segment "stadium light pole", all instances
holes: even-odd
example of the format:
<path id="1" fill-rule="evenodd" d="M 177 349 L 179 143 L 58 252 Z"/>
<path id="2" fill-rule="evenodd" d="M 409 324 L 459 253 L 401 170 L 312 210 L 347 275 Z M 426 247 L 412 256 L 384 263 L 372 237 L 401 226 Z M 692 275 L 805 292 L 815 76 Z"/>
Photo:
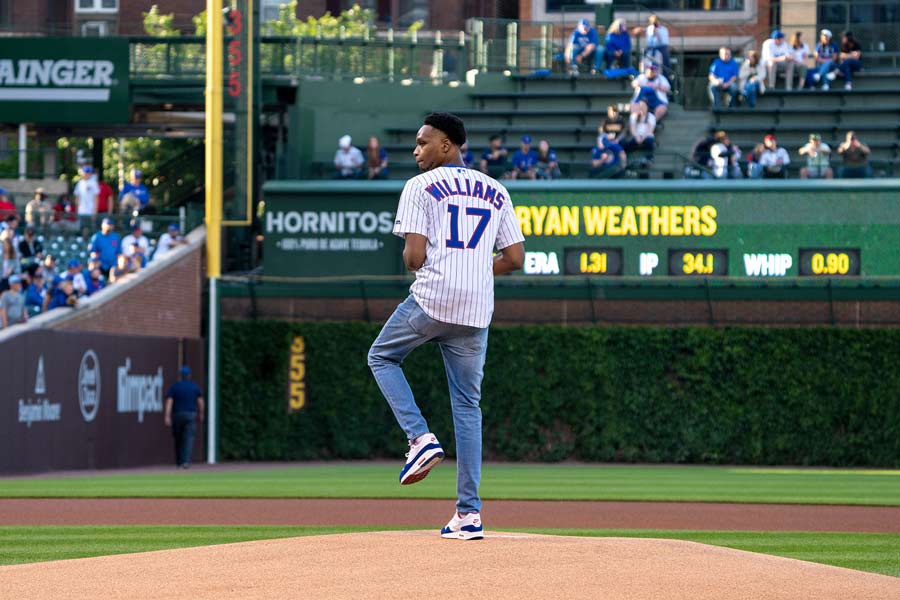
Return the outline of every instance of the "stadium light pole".
<path id="1" fill-rule="evenodd" d="M 214 464 L 217 458 L 217 440 L 216 436 L 218 404 L 218 350 L 219 322 L 217 288 L 217 281 L 221 274 L 221 256 L 223 132 L 223 69 L 224 57 L 223 18 L 221 0 L 207 0 L 205 131 L 205 202 L 207 269 L 209 281 L 209 323 L 208 334 L 209 348 L 207 393 L 208 403 L 207 436 L 207 463 Z"/>

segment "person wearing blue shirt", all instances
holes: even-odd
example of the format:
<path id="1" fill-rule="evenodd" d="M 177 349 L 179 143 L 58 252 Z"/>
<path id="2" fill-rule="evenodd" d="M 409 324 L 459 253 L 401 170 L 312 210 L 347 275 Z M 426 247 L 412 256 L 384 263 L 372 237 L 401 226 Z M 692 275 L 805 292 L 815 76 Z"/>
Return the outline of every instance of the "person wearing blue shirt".
<path id="1" fill-rule="evenodd" d="M 624 19 L 615 19 L 611 25 L 605 38 L 604 58 L 607 69 L 619 68 L 624 69 L 631 67 L 631 40 L 626 28 L 626 23 Z"/>
<path id="2" fill-rule="evenodd" d="M 709 68 L 709 94 L 713 104 L 713 108 L 719 108 L 723 101 L 722 94 L 730 95 L 729 107 L 736 106 L 739 90 L 737 82 L 739 73 L 739 67 L 732 57 L 730 49 L 723 47 L 719 49 L 719 58 L 715 59 Z"/>
<path id="3" fill-rule="evenodd" d="M 141 211 L 146 208 L 150 201 L 149 193 L 147 189 L 142 183 L 142 171 L 136 168 L 131 170 L 130 177 L 130 182 L 125 183 L 119 195 L 122 211 L 127 214 L 136 211 Z"/>
<path id="4" fill-rule="evenodd" d="M 466 142 L 460 148 L 461 153 L 463 161 L 463 165 L 468 168 L 474 168 L 474 157 L 471 151 L 468 146 L 468 142 Z"/>
<path id="5" fill-rule="evenodd" d="M 538 161 L 538 157 L 536 152 L 531 147 L 532 138 L 528 134 L 521 137 L 521 147 L 513 154 L 512 161 L 513 169 L 511 175 L 511 179 L 536 179 L 536 174 L 535 168 Z"/>
<path id="6" fill-rule="evenodd" d="M 587 19 L 582 19 L 573 31 L 568 41 L 564 57 L 567 68 L 572 74 L 578 74 L 580 64 L 586 63 L 593 56 L 591 67 L 593 72 L 599 71 L 601 53 L 598 49 L 599 38 L 596 30 L 592 27 Z"/>
<path id="7" fill-rule="evenodd" d="M 35 315 L 41 313 L 44 303 L 45 296 L 44 283 L 44 276 L 40 271 L 36 271 L 32 277 L 31 282 L 25 292 L 25 301 L 26 307 L 30 315 Z"/>
<path id="8" fill-rule="evenodd" d="M 117 261 L 117 255 L 122 252 L 121 245 L 121 241 L 118 234 L 114 230 L 114 223 L 112 219 L 108 218 L 104 218 L 101 225 L 101 231 L 94 234 L 90 242 L 89 249 L 89 253 L 95 253 L 99 259 L 104 273 L 108 274 L 109 270 L 115 266 Z"/>
<path id="9" fill-rule="evenodd" d="M 592 178 L 617 178 L 621 176 L 627 163 L 626 155 L 622 146 L 611 138 L 605 135 L 601 135 L 597 137 L 597 145 L 592 149 L 591 160 L 591 168 L 589 176 Z"/>
<path id="10" fill-rule="evenodd" d="M 185 365 L 180 370 L 181 380 L 172 385 L 167 392 L 164 411 L 164 421 L 167 426 L 171 427 L 174 439 L 176 463 L 177 467 L 186 469 L 190 467 L 197 421 L 203 423 L 204 407 L 203 395 L 199 387 L 190 378 L 192 369 Z"/>
<path id="11" fill-rule="evenodd" d="M 494 134 L 489 139 L 489 146 L 482 154 L 480 165 L 480 170 L 484 173 L 496 179 L 502 178 L 506 175 L 508 150 L 503 147 L 503 140 L 502 136 L 498 134 Z"/>
<path id="12" fill-rule="evenodd" d="M 816 47 L 815 64 L 815 68 L 807 72 L 807 87 L 814 87 L 816 83 L 822 82 L 822 89 L 827 91 L 830 87 L 829 82 L 834 80 L 836 76 L 837 62 L 839 55 L 838 45 L 832 41 L 833 33 L 828 29 L 822 29 L 820 33 L 820 40 Z"/>

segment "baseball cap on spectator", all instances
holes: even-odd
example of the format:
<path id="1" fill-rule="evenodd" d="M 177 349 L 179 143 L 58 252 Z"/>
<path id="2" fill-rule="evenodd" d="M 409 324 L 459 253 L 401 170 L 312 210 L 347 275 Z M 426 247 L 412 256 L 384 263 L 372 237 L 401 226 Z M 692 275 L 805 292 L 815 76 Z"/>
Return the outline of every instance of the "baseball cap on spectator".
<path id="1" fill-rule="evenodd" d="M 656 71 L 660 70 L 659 69 L 659 66 L 655 63 L 654 62 L 650 62 L 647 67 L 648 68 L 651 70 Z"/>
<path id="2" fill-rule="evenodd" d="M 342 148 L 347 149 L 351 146 L 352 140 L 351 136 L 347 135 L 343 135 L 339 140 L 339 146 Z"/>
<path id="3" fill-rule="evenodd" d="M 178 224 L 173 223 L 169 225 L 168 226 L 168 231 L 172 232 L 181 230 Z"/>
<path id="4" fill-rule="evenodd" d="M 85 174 L 89 174 L 93 173 L 93 168 L 89 165 L 85 165 L 82 169 L 82 170 Z"/>
<path id="5" fill-rule="evenodd" d="M 582 18 L 579 22 L 579 26 L 584 28 L 588 28 L 590 27 L 590 23 L 588 19 Z"/>
<path id="6" fill-rule="evenodd" d="M 186 365 L 181 367 L 179 372 L 183 377 L 187 377 L 191 375 L 191 370 L 189 366 Z"/>
<path id="7" fill-rule="evenodd" d="M 133 168 L 130 173 L 132 178 L 142 178 L 143 176 L 142 170 L 137 168 Z"/>
<path id="8" fill-rule="evenodd" d="M 772 39 L 780 39 L 785 37 L 784 33 L 780 30 L 776 29 L 772 31 L 771 36 Z"/>
<path id="9" fill-rule="evenodd" d="M 130 226 L 131 231 L 135 231 L 142 230 L 142 226 L 139 222 L 135 222 Z"/>
<path id="10" fill-rule="evenodd" d="M 114 225 L 114 222 L 112 218 L 107 217 L 102 220 L 102 224 L 107 225 Z"/>
<path id="11" fill-rule="evenodd" d="M 9 284 L 12 284 L 21 283 L 21 279 L 19 275 L 13 274 L 8 279 Z"/>
<path id="12" fill-rule="evenodd" d="M 764 137 L 764 140 L 765 142 L 774 141 L 772 142 L 776 141 L 775 135 L 769 134 Z"/>
<path id="13" fill-rule="evenodd" d="M 815 140 L 819 140 L 821 139 L 821 135 L 817 133 L 811 133 L 809 136 L 810 141 Z"/>
<path id="14" fill-rule="evenodd" d="M 833 36 L 832 32 L 828 29 L 824 28 L 820 31 L 820 35 L 824 35 L 825 36 L 830 40 Z"/>
<path id="15" fill-rule="evenodd" d="M 68 260 L 67 267 L 70 268 L 76 268 L 81 266 L 81 264 L 80 260 L 72 258 L 69 262 Z"/>
<path id="16" fill-rule="evenodd" d="M 532 140 L 531 136 L 526 134 L 521 137 L 521 142 L 524 144 L 531 144 Z"/>
<path id="17" fill-rule="evenodd" d="M 45 189 L 43 187 L 39 187 L 35 189 L 35 195 L 39 195 L 44 196 L 46 195 Z"/>

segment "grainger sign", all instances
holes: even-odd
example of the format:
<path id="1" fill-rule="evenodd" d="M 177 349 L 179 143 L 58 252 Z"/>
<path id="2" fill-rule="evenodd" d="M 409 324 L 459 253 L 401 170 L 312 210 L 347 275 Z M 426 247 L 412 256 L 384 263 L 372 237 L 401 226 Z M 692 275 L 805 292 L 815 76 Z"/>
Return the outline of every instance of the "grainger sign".
<path id="1" fill-rule="evenodd" d="M 0 110 L 6 122 L 45 123 L 126 123 L 129 118 L 129 64 L 127 39 L 102 38 L 0 38 Z"/>

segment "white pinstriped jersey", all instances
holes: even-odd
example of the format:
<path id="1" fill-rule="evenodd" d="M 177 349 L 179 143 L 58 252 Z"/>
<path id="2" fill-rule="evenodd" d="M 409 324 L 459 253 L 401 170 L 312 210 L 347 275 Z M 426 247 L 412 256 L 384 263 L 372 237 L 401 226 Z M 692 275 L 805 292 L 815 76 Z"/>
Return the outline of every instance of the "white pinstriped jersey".
<path id="1" fill-rule="evenodd" d="M 417 302 L 430 317 L 439 321 L 482 328 L 489 326 L 494 307 L 493 255 L 495 248 L 499 250 L 524 240 L 507 189 L 496 180 L 478 171 L 454 165 L 437 168 L 414 177 L 406 183 L 399 202 L 393 233 L 401 237 L 408 233 L 416 233 L 427 237 L 425 264 L 416 271 L 416 279 L 409 290 Z"/>

